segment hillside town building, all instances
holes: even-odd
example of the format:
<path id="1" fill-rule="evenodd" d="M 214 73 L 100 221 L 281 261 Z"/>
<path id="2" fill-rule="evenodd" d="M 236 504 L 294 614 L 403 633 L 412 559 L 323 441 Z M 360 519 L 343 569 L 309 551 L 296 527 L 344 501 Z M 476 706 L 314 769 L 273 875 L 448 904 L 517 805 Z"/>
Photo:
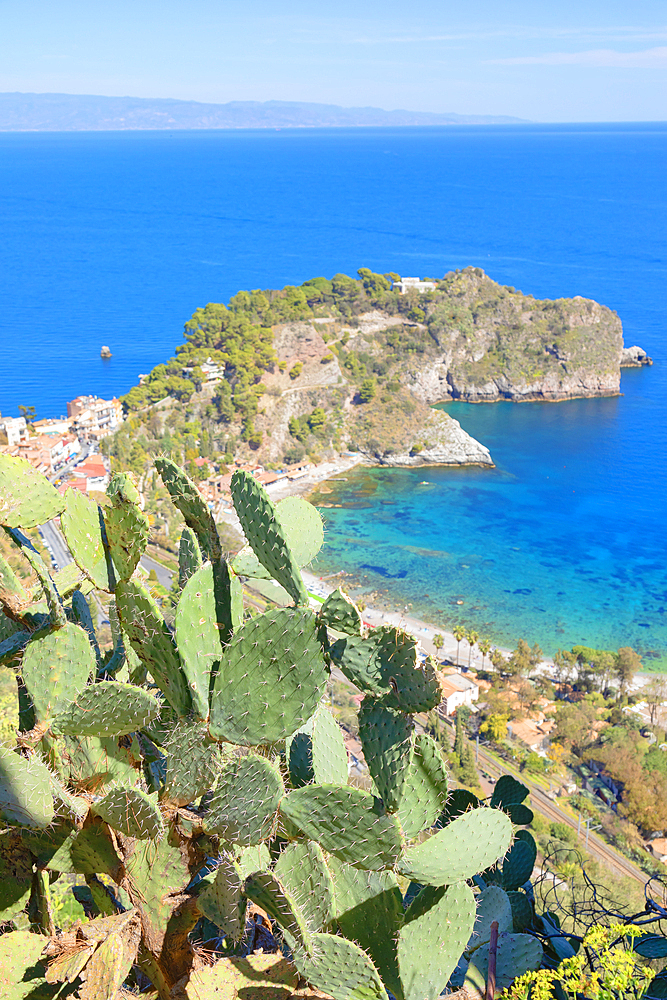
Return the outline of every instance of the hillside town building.
<path id="1" fill-rule="evenodd" d="M 71 427 L 77 437 L 90 441 L 99 440 L 113 433 L 123 421 L 123 410 L 120 401 L 114 397 L 111 401 L 94 396 L 80 396 L 67 403 L 67 413 L 72 422 Z"/>
<path id="2" fill-rule="evenodd" d="M 467 705 L 475 710 L 473 703 L 479 699 L 479 685 L 471 679 L 459 673 L 452 673 L 441 676 L 443 695 L 441 706 L 446 716 L 454 715 L 460 706 Z"/>
<path id="3" fill-rule="evenodd" d="M 27 425 L 24 417 L 15 418 L 11 417 L 0 418 L 0 444 L 8 445 L 12 447 L 18 445 L 21 441 L 27 437 Z"/>
<path id="4" fill-rule="evenodd" d="M 27 460 L 37 469 L 47 476 L 56 473 L 71 459 L 81 451 L 81 445 L 77 438 L 73 435 L 56 436 L 52 435 L 38 435 L 22 439 L 16 449 L 11 453 Z"/>

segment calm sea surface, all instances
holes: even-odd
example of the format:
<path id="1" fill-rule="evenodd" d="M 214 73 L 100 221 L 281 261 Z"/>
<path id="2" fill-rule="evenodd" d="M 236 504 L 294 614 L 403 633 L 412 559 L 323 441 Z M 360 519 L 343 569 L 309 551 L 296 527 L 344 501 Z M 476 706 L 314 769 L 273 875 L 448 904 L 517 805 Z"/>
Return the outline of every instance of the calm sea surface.
<path id="1" fill-rule="evenodd" d="M 653 368 L 623 372 L 622 398 L 547 404 L 449 405 L 449 412 L 492 450 L 496 470 L 357 470 L 327 494 L 327 541 L 319 564 L 323 572 L 341 567 L 366 579 L 364 583 L 450 626 L 459 619 L 504 644 L 523 636 L 550 651 L 579 642 L 612 648 L 629 643 L 645 653 L 650 664 L 667 663 L 666 440 L 666 178 L 667 126 L 663 124 L 256 132 L 0 134 L 0 411 L 15 414 L 19 403 L 35 405 L 40 416 L 59 415 L 75 394 L 121 394 L 180 342 L 183 323 L 200 303 L 226 300 L 240 288 L 276 287 L 359 267 L 436 277 L 457 266 L 480 265 L 494 278 L 540 297 L 585 295 L 616 309 L 624 322 L 626 344 L 640 344 L 656 360 Z M 109 362 L 98 358 L 102 343 L 114 352 Z"/>

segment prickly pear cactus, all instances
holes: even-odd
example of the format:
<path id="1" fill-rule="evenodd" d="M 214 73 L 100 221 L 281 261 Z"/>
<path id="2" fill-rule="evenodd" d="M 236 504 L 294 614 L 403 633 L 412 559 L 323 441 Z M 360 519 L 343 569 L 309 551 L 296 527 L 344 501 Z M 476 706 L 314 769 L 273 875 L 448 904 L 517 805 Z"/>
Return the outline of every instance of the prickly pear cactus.
<path id="1" fill-rule="evenodd" d="M 72 983 L 82 997 L 113 1000 L 124 983 L 137 986 L 139 971 L 162 1000 L 207 978 L 195 970 L 194 940 L 213 942 L 220 956 L 212 981 L 247 987 L 235 964 L 261 939 L 285 950 L 278 964 L 295 988 L 299 974 L 312 986 L 293 995 L 384 1000 L 388 989 L 397 1000 L 436 1000 L 475 934 L 475 901 L 470 879 L 486 880 L 505 898 L 503 955 L 533 955 L 510 926 L 522 900 L 510 905 L 504 889 L 516 894 L 532 851 L 519 839 L 512 848 L 512 811 L 523 803 L 516 788 L 506 788 L 507 800 L 448 817 L 448 774 L 440 750 L 430 737 L 416 733 L 412 713 L 431 710 L 441 701 L 438 675 L 430 661 L 420 662 L 415 639 L 396 628 L 365 631 L 357 607 L 339 591 L 312 611 L 299 567 L 314 557 L 322 540 L 322 518 L 302 500 L 274 504 L 253 476 L 234 474 L 232 496 L 250 548 L 240 559 L 227 564 L 213 518 L 193 482 L 169 459 L 155 463 L 187 525 L 180 549 L 180 593 L 173 627 L 134 573 L 149 536 L 138 490 L 129 474 L 113 477 L 107 502 L 99 506 L 71 491 L 63 498 L 20 461 L 0 457 L 0 523 L 38 574 L 38 590 L 22 618 L 10 585 L 0 592 L 16 628 L 0 642 L 0 661 L 12 664 L 21 698 L 21 729 L 14 748 L 0 748 L 0 862 L 15 858 L 0 912 L 15 917 L 26 904 L 35 932 L 27 936 L 35 989 L 49 983 Z M 339 667 L 362 692 L 359 735 L 374 784 L 372 793 L 350 785 L 344 734 L 323 700 L 332 667 Z M 59 587 L 22 532 L 59 513 L 76 566 Z M 74 888 L 94 919 L 75 934 L 58 934 L 49 895 L 51 881 L 74 874 L 86 881 Z M 295 606 L 243 615 L 242 577 L 270 576 L 290 594 Z M 94 587 L 109 613 L 114 647 L 101 651 L 83 594 Z M 24 967 L 18 961 L 11 987 L 20 991 Z M 396 874 L 411 886 L 404 901 Z M 483 967 L 469 955 L 471 978 Z"/>

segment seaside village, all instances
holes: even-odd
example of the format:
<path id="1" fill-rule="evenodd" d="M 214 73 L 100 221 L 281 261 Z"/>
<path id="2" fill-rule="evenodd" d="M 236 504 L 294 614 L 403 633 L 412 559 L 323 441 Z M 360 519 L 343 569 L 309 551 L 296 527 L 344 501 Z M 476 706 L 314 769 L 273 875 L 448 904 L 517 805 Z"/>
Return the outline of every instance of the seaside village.
<path id="1" fill-rule="evenodd" d="M 53 482 L 62 493 L 69 487 L 85 492 L 105 490 L 109 479 L 109 461 L 98 450 L 99 441 L 118 430 L 124 418 L 123 407 L 118 399 L 105 400 L 95 396 L 82 395 L 67 403 L 67 417 L 31 421 L 25 417 L 0 417 L 0 453 L 23 458 Z M 277 471 L 265 471 L 261 465 L 232 465 L 225 474 L 217 474 L 213 463 L 202 457 L 194 462 L 203 471 L 198 487 L 215 516 L 230 505 L 230 489 L 231 476 L 237 467 L 252 473 L 270 491 L 286 486 L 306 476 L 314 468 L 308 460 Z"/>
<path id="2" fill-rule="evenodd" d="M 450 739 L 445 730 L 463 719 L 468 731 L 476 733 L 476 748 L 454 766 L 457 778 L 463 784 L 489 794 L 495 782 L 491 758 L 484 756 L 486 746 L 525 769 L 551 800 L 574 804 L 581 824 L 603 826 L 608 840 L 626 848 L 624 841 L 633 840 L 634 850 L 659 862 L 667 862 L 667 829 L 646 833 L 648 822 L 627 823 L 628 810 L 625 805 L 630 776 L 625 781 L 613 754 L 598 752 L 600 732 L 612 722 L 613 711 L 594 687 L 585 690 L 578 682 L 586 668 L 572 660 L 568 676 L 557 678 L 554 666 L 547 667 L 542 677 L 527 679 L 538 663 L 525 643 L 521 656 L 501 654 L 471 634 L 440 636 L 436 628 L 386 609 L 382 613 L 360 604 L 367 625 L 399 624 L 420 638 L 422 656 L 436 654 L 442 673 L 443 700 L 435 717 L 423 723 L 449 747 Z M 0 418 L 0 453 L 23 458 L 52 481 L 60 492 L 73 488 L 87 494 L 105 490 L 110 478 L 110 464 L 98 445 L 121 426 L 125 416 L 120 400 L 81 395 L 67 403 L 67 417 L 39 420 L 26 416 Z M 303 492 L 313 483 L 340 470 L 336 467 L 320 468 L 307 461 L 269 472 L 258 465 L 237 466 L 253 474 L 276 500 L 292 493 Z M 237 465 L 217 467 L 213 461 L 199 456 L 195 462 L 199 472 L 197 486 L 217 521 L 231 521 L 230 479 Z M 632 712 L 642 741 L 666 751 L 667 747 L 654 732 L 667 729 L 667 716 L 662 716 L 667 690 L 654 696 L 652 705 L 633 696 L 622 712 Z M 353 721 L 361 696 L 342 691 L 333 694 L 334 708 L 345 731 L 351 774 L 364 775 L 366 768 Z M 344 579 L 344 573 L 324 579 L 309 577 L 308 588 L 320 601 Z M 151 560 L 169 568 L 169 576 L 175 565 L 159 542 L 150 546 Z M 363 594 L 368 604 L 384 603 L 381 593 Z M 495 673 L 484 668 L 494 663 Z M 154 571 L 149 577 L 157 587 Z"/>

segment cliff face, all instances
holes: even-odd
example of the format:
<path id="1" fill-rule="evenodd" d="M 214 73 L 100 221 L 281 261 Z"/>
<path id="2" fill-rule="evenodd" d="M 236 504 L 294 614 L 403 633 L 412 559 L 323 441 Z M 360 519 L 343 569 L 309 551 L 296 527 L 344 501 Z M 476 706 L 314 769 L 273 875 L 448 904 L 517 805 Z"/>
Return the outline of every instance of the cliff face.
<path id="1" fill-rule="evenodd" d="M 171 395 L 205 417 L 218 450 L 242 459 L 276 463 L 331 457 L 344 450 L 361 451 L 370 462 L 393 465 L 492 463 L 487 449 L 468 436 L 446 412 L 432 410 L 432 404 L 445 401 L 552 400 L 619 393 L 621 366 L 651 363 L 639 347 L 623 349 L 621 321 L 612 310 L 584 298 L 540 300 L 492 281 L 481 269 L 470 267 L 425 284 L 423 292 L 397 281 L 398 274 L 379 275 L 361 267 L 358 280 L 342 274 L 311 279 L 298 287 L 237 293 L 227 305 L 212 303 L 196 311 L 185 327 L 185 341 L 167 363 L 158 366 L 123 398 L 126 409 L 137 410 Z"/>
<path id="2" fill-rule="evenodd" d="M 621 322 L 615 313 L 598 303 L 578 297 L 570 300 L 542 301 L 496 284 L 479 269 L 470 268 L 443 279 L 435 293 L 415 298 L 412 308 L 397 315 L 378 308 L 347 319 L 334 316 L 274 326 L 274 347 L 284 370 L 264 375 L 266 389 L 256 427 L 262 431 L 266 456 L 276 462 L 295 442 L 295 434 L 309 450 L 324 451 L 345 447 L 363 452 L 371 462 L 393 465 L 492 463 L 488 450 L 469 436 L 447 413 L 429 408 L 441 401 L 552 400 L 619 393 L 623 346 Z M 311 430 L 308 417 L 318 408 L 324 411 L 328 428 L 327 441 L 318 428 Z M 372 383 L 372 399 L 363 398 L 363 383 Z M 292 380 L 288 374 L 300 362 L 302 372 Z"/>
<path id="3" fill-rule="evenodd" d="M 274 328 L 274 346 L 284 371 L 277 370 L 264 376 L 265 393 L 261 396 L 261 410 L 254 422 L 263 439 L 261 453 L 268 461 L 280 461 L 286 453 L 298 453 L 299 447 L 322 457 L 347 449 L 361 452 L 371 464 L 414 466 L 429 464 L 493 464 L 488 450 L 463 430 L 457 421 L 444 412 L 434 409 L 398 382 L 385 389 L 375 385 L 373 398 L 362 402 L 360 387 L 337 355 L 334 337 L 346 337 L 339 322 L 323 324 L 298 322 Z M 346 343 L 370 346 L 370 337 L 388 325 L 388 317 L 374 312 L 359 317 L 359 324 Z M 304 366 L 297 378 L 291 379 L 289 373 L 297 362 Z M 319 411 L 324 414 L 324 420 L 312 416 Z M 390 320 L 389 328 L 403 325 Z"/>
<path id="4" fill-rule="evenodd" d="M 496 284 L 479 270 L 472 268 L 448 278 L 450 302 L 433 308 L 427 319 L 428 329 L 437 341 L 438 348 L 435 368 L 412 370 L 412 389 L 432 401 L 450 398 L 468 401 L 525 400 L 559 400 L 583 396 L 612 395 L 619 392 L 623 342 L 621 321 L 613 311 L 593 301 L 580 298 L 542 301 Z"/>

